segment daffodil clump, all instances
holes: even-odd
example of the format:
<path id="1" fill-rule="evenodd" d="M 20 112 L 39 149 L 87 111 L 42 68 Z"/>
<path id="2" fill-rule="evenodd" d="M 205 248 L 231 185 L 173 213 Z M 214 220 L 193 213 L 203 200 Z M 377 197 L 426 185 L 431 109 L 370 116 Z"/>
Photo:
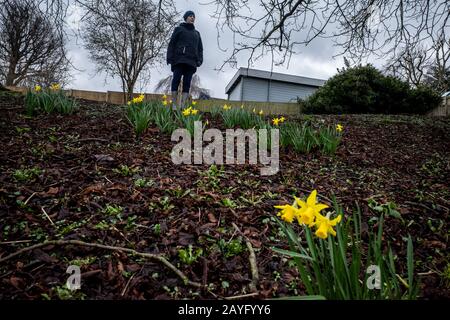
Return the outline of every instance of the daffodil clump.
<path id="1" fill-rule="evenodd" d="M 275 126 L 280 126 L 278 125 L 282 123 L 287 119 L 283 116 L 279 118 L 273 118 L 272 120 L 272 124 Z"/>
<path id="2" fill-rule="evenodd" d="M 341 141 L 344 128 L 341 124 L 337 124 L 334 128 L 330 127 L 322 128 L 319 132 L 318 134 L 319 142 L 320 143 L 322 148 L 322 152 L 330 155 L 335 154 L 337 148 Z"/>
<path id="3" fill-rule="evenodd" d="M 256 111 L 258 110 L 255 108 L 253 108 L 252 112 L 255 114 L 257 114 L 261 116 L 265 115 L 264 114 L 263 110 Z"/>
<path id="4" fill-rule="evenodd" d="M 173 131 L 181 126 L 185 128 L 193 134 L 194 122 L 197 121 L 201 121 L 201 115 L 198 109 L 193 107 L 198 103 L 194 100 L 190 106 L 182 110 L 172 110 L 172 100 L 168 99 L 167 95 L 163 95 L 162 100 L 156 101 L 144 101 L 144 96 L 143 94 L 128 102 L 127 117 L 135 132 L 138 139 L 144 133 L 151 123 L 155 124 L 161 132 L 171 134 Z"/>
<path id="5" fill-rule="evenodd" d="M 56 83 L 55 83 L 50 86 L 50 90 L 55 91 L 57 91 L 61 89 L 61 88 L 60 84 Z"/>
<path id="6" fill-rule="evenodd" d="M 126 105 L 133 105 L 142 104 L 144 100 L 145 96 L 144 94 L 140 94 L 139 96 L 134 98 L 126 103 L 128 104 Z"/>
<path id="7" fill-rule="evenodd" d="M 164 94 L 162 98 L 162 102 L 163 106 L 171 106 L 173 102 L 171 99 L 169 101 L 167 95 Z"/>
<path id="8" fill-rule="evenodd" d="M 193 107 L 198 103 L 195 101 L 193 101 L 190 106 L 186 108 L 181 111 L 181 114 L 178 114 L 177 119 L 181 122 L 183 127 L 186 128 L 191 135 L 192 137 L 194 134 L 194 123 L 197 121 L 201 121 L 202 117 L 198 110 Z"/>
<path id="9" fill-rule="evenodd" d="M 323 154 L 334 155 L 341 141 L 344 128 L 341 124 L 337 124 L 335 127 L 319 125 L 318 128 L 311 125 L 309 121 L 304 121 L 303 123 L 293 122 L 288 122 L 282 126 L 278 125 L 283 122 L 281 118 L 276 118 L 272 120 L 274 126 L 280 128 L 280 145 L 284 147 L 292 147 L 293 150 L 299 153 L 309 153 L 318 148 Z"/>
<path id="10" fill-rule="evenodd" d="M 77 105 L 74 100 L 68 98 L 62 90 L 60 84 L 54 83 L 45 89 L 40 85 L 35 85 L 33 89 L 28 90 L 25 99 L 25 105 L 27 114 L 31 116 L 39 112 L 43 112 L 48 114 L 52 113 L 71 114 L 76 111 Z"/>
<path id="11" fill-rule="evenodd" d="M 305 202 L 304 201 L 296 197 L 292 205 L 280 205 L 274 207 L 281 210 L 278 214 L 285 222 L 291 223 L 295 220 L 300 224 L 311 228 L 315 226 L 316 230 L 315 235 L 320 238 L 326 239 L 330 233 L 333 237 L 337 235 L 333 227 L 342 220 L 341 214 L 334 219 L 330 220 L 331 212 L 324 216 L 319 212 L 329 207 L 329 205 L 317 203 L 317 191 L 313 190 Z"/>
<path id="12" fill-rule="evenodd" d="M 183 115 L 183 116 L 187 117 L 191 115 L 196 115 L 198 114 L 198 110 L 194 108 L 191 105 L 190 107 L 183 109 L 182 113 Z"/>
<path id="13" fill-rule="evenodd" d="M 144 102 L 144 96 L 142 93 L 140 96 L 136 97 L 131 100 L 127 102 L 126 112 L 126 116 L 129 122 L 133 128 L 137 138 L 139 139 L 149 126 L 152 114 L 152 110 Z"/>
<path id="14" fill-rule="evenodd" d="M 278 205 L 274 207 L 280 210 L 277 214 L 281 219 L 276 221 L 288 240 L 289 250 L 277 248 L 271 248 L 275 252 L 292 258 L 299 272 L 301 283 L 307 295 L 329 299 L 416 299 L 418 292 L 418 284 L 414 277 L 413 243 L 409 236 L 405 244 L 407 253 L 406 258 L 406 279 L 396 269 L 396 261 L 389 245 L 383 246 L 383 228 L 384 216 L 379 217 L 377 229 L 368 229 L 368 242 L 362 241 L 361 216 L 359 208 L 343 222 L 343 211 L 334 198 L 332 210 L 328 204 L 320 203 L 317 198 L 317 191 L 313 190 L 306 200 L 295 197 L 292 204 Z M 376 265 L 380 270 L 379 289 L 374 290 L 368 283 L 373 280 L 369 277 L 373 274 L 367 272 Z M 298 223 L 302 228 L 301 236 L 295 231 L 296 225 L 294 221 Z M 328 210 L 326 214 L 321 212 Z"/>
<path id="15" fill-rule="evenodd" d="M 262 121 L 261 117 L 254 113 L 248 111 L 241 106 L 240 108 L 231 108 L 230 106 L 224 105 L 221 114 L 222 119 L 227 129 L 228 128 L 236 128 L 238 127 L 242 129 L 259 128 Z"/>

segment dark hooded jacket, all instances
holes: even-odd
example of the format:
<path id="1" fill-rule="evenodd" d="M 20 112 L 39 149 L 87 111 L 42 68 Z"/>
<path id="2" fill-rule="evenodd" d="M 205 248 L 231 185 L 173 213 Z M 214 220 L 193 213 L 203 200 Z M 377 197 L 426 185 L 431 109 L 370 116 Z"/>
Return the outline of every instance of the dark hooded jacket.
<path id="1" fill-rule="evenodd" d="M 182 63 L 187 64 L 195 68 L 200 66 L 203 62 L 203 48 L 200 33 L 195 29 L 194 24 L 182 23 L 177 27 L 175 29 L 170 40 L 167 52 L 167 63 L 172 65 L 172 72 L 174 66 Z"/>

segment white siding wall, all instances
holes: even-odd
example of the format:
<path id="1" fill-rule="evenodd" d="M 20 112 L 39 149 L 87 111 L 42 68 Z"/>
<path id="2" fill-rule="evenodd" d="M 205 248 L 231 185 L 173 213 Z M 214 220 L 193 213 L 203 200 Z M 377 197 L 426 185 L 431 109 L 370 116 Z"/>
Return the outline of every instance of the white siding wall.
<path id="1" fill-rule="evenodd" d="M 259 101 L 263 102 L 267 101 L 267 97 L 269 88 L 269 81 L 266 79 L 262 79 L 247 77 L 245 79 L 241 78 L 238 83 L 229 95 L 229 100 L 236 101 L 241 101 L 241 93 L 243 89 L 242 98 L 245 101 Z M 296 102 L 298 97 L 303 99 L 314 93 L 318 88 L 299 84 L 295 84 L 277 81 L 270 81 L 270 93 L 269 102 Z"/>
<path id="2" fill-rule="evenodd" d="M 299 84 L 294 84 L 276 81 L 272 81 L 270 85 L 270 102 L 297 102 L 297 96 L 303 99 L 315 92 L 317 89 L 313 87 L 308 86 Z"/>
<path id="3" fill-rule="evenodd" d="M 241 100 L 242 82 L 242 78 L 241 78 L 238 83 L 230 93 L 228 99 L 234 101 L 239 101 Z"/>
<path id="4" fill-rule="evenodd" d="M 268 80 L 255 78 L 246 77 L 244 80 L 243 90 L 243 101 L 259 101 L 263 102 L 267 101 L 268 89 Z"/>

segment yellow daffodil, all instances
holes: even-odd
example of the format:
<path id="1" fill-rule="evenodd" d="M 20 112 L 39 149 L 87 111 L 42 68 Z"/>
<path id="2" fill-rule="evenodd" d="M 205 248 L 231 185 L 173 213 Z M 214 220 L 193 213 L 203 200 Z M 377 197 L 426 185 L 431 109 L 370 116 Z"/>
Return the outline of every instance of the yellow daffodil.
<path id="1" fill-rule="evenodd" d="M 196 115 L 198 112 L 198 110 L 196 109 L 192 109 L 191 112 L 192 115 Z"/>
<path id="2" fill-rule="evenodd" d="M 256 109 L 255 108 L 251 111 L 254 113 L 256 113 Z"/>
<path id="3" fill-rule="evenodd" d="M 197 101 L 192 101 L 192 106 L 196 106 L 197 105 Z"/>
<path id="4" fill-rule="evenodd" d="M 341 132 L 343 131 L 343 126 L 341 124 L 337 124 L 336 127 L 336 131 Z"/>
<path id="5" fill-rule="evenodd" d="M 317 214 L 316 217 L 316 222 L 313 224 L 316 225 L 317 229 L 315 233 L 317 237 L 324 239 L 328 238 L 328 234 L 330 234 L 334 236 L 336 236 L 336 232 L 333 228 L 336 224 L 340 222 L 342 218 L 341 214 L 336 218 L 330 221 L 330 217 L 331 213 L 328 213 L 327 216 L 322 216 L 321 214 Z"/>
<path id="6" fill-rule="evenodd" d="M 42 90 L 42 87 L 40 85 L 36 85 L 34 89 L 36 93 L 37 92 L 38 92 Z"/>
<path id="7" fill-rule="evenodd" d="M 231 108 L 231 106 L 228 106 L 226 103 L 223 107 L 224 110 L 230 110 Z"/>
<path id="8" fill-rule="evenodd" d="M 162 100 L 167 100 L 167 95 L 165 93 L 162 98 L 164 99 Z"/>
<path id="9" fill-rule="evenodd" d="M 239 108 L 244 109 L 244 105 L 240 105 L 242 106 Z"/>
<path id="10" fill-rule="evenodd" d="M 280 121 L 281 120 L 277 118 L 273 118 L 275 119 L 272 119 L 273 124 L 276 126 L 278 126 Z"/>
<path id="11" fill-rule="evenodd" d="M 299 215 L 298 222 L 311 226 L 313 225 L 315 217 L 320 214 L 321 210 L 328 208 L 328 205 L 324 204 L 317 203 L 317 191 L 313 190 L 305 202 L 299 198 L 295 198 L 296 203 L 299 207 Z"/>
<path id="12" fill-rule="evenodd" d="M 289 223 L 292 223 L 294 219 L 298 217 L 298 209 L 291 205 L 283 205 L 279 206 L 273 206 L 276 208 L 281 210 L 278 214 L 283 220 Z"/>
<path id="13" fill-rule="evenodd" d="M 191 114 L 191 110 L 192 108 L 190 107 L 185 109 L 182 111 L 183 116 L 184 115 L 185 116 L 189 116 Z"/>
<path id="14" fill-rule="evenodd" d="M 128 105 L 133 104 L 135 104 L 143 102 L 145 96 L 143 95 L 145 94 L 143 94 L 139 95 L 140 96 L 134 98 L 130 101 L 128 101 L 127 105 L 128 103 Z"/>
<path id="15" fill-rule="evenodd" d="M 283 116 L 279 118 L 279 122 L 281 122 L 281 123 L 285 121 L 287 119 Z"/>
<path id="16" fill-rule="evenodd" d="M 314 210 L 310 207 L 309 207 L 302 210 L 299 210 L 299 214 L 297 218 L 299 224 L 304 224 L 310 227 L 312 227 L 314 224 L 315 215 L 314 214 Z"/>
<path id="17" fill-rule="evenodd" d="M 51 90 L 55 91 L 60 89 L 61 88 L 59 84 L 55 83 L 56 84 L 52 84 L 50 87 Z"/>
<path id="18" fill-rule="evenodd" d="M 168 102 L 167 100 L 163 100 L 163 102 L 162 102 L 164 106 L 167 106 Z"/>
<path id="19" fill-rule="evenodd" d="M 171 100 L 169 100 L 169 104 L 172 104 L 174 102 Z"/>
<path id="20" fill-rule="evenodd" d="M 260 110 L 259 113 L 259 115 L 263 115 L 263 110 Z"/>

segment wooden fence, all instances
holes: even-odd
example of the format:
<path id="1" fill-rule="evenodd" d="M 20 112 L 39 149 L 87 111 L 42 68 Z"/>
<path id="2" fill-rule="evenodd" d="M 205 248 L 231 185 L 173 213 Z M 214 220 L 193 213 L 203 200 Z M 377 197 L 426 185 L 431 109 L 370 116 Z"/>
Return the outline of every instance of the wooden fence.
<path id="1" fill-rule="evenodd" d="M 213 98 L 208 100 L 197 100 L 197 108 L 201 111 L 208 111 L 215 106 L 222 106 L 226 104 L 230 106 L 237 107 L 244 106 L 245 109 L 250 110 L 256 109 L 259 113 L 261 109 L 265 114 L 282 115 L 298 115 L 301 113 L 300 106 L 296 103 L 254 102 L 256 101 L 231 101 L 223 99 L 217 99 Z M 64 90 L 68 96 L 75 98 L 120 105 L 125 104 L 124 97 L 122 92 L 112 91 L 103 92 L 72 89 Z M 427 114 L 429 116 L 450 116 L 450 98 L 443 98 L 442 104 Z M 163 100 L 163 94 L 156 94 L 144 93 L 145 101 Z M 6 87 L 13 91 L 25 93 L 28 89 L 21 87 Z M 139 93 L 135 93 L 135 97 L 139 95 Z"/>

